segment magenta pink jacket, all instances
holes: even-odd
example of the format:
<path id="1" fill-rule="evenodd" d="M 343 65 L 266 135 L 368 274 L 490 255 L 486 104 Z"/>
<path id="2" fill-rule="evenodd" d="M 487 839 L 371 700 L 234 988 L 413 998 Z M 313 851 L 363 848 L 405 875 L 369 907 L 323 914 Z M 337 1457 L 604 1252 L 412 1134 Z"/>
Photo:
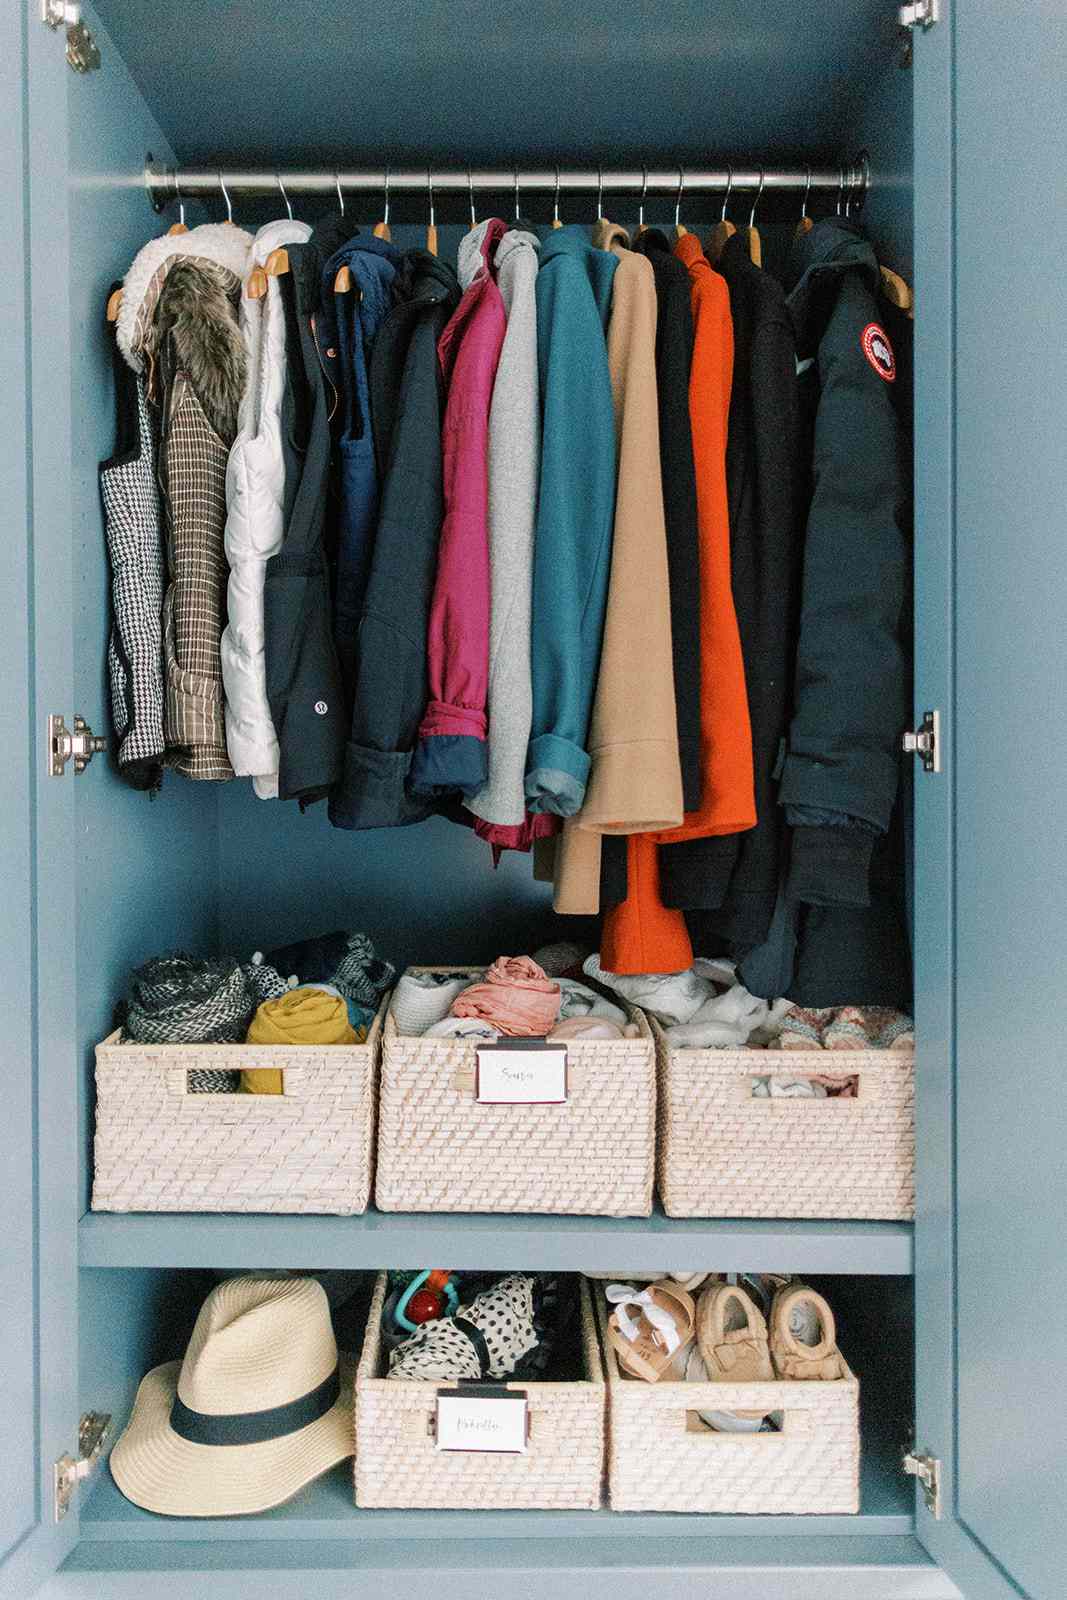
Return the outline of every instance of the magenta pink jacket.
<path id="1" fill-rule="evenodd" d="M 497 218 L 478 225 L 460 243 L 458 269 L 464 296 L 441 336 L 437 350 L 448 389 L 442 436 L 444 513 L 428 630 L 429 701 L 420 729 L 409 781 L 412 789 L 422 794 L 473 796 L 484 786 L 488 775 L 486 710 L 489 666 L 490 576 L 488 520 L 488 424 L 494 381 L 506 329 L 506 311 L 495 277 L 494 256 L 507 226 Z"/>

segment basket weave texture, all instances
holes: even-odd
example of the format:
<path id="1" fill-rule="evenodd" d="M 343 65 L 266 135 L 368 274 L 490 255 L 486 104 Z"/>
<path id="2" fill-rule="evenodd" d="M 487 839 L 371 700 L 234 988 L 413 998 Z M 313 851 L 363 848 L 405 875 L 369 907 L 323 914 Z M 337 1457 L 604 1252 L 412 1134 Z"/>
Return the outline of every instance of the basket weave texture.
<path id="1" fill-rule="evenodd" d="M 381 1315 L 386 1296 L 386 1277 L 382 1273 L 376 1285 L 356 1381 L 355 1416 L 355 1499 L 358 1506 L 445 1509 L 599 1509 L 602 1501 L 604 1454 L 605 1388 L 591 1301 L 585 1281 L 580 1284 L 582 1350 L 585 1379 L 577 1382 L 520 1382 L 506 1386 L 529 1397 L 529 1437 L 526 1455 L 437 1452 L 432 1431 L 438 1390 L 450 1384 L 385 1379 L 387 1364 L 381 1341 Z"/>
<path id="2" fill-rule="evenodd" d="M 460 1039 L 401 1036 L 391 1015 L 386 1016 L 383 1035 L 376 1204 L 383 1211 L 539 1213 L 647 1216 L 651 1212 L 655 1151 L 655 1049 L 647 1021 L 635 1010 L 640 1036 L 629 1040 L 568 1040 L 569 1100 L 561 1105 L 481 1105 L 475 1097 L 476 1046 Z"/>
<path id="3" fill-rule="evenodd" d="M 915 1215 L 914 1053 L 909 1051 L 811 1051 L 674 1049 L 654 1019 L 659 1081 L 658 1186 L 666 1214 L 681 1217 L 754 1217 L 909 1220 Z M 752 1098 L 753 1077 L 803 1078 L 826 1074 L 858 1077 L 857 1099 Z"/>
<path id="4" fill-rule="evenodd" d="M 596 1316 L 607 1377 L 608 1403 L 608 1487 L 611 1510 L 746 1514 L 851 1514 L 859 1511 L 859 1383 L 853 1374 L 833 1382 L 795 1381 L 748 1383 L 659 1381 L 655 1384 L 623 1377 L 607 1338 L 607 1311 L 602 1294 L 596 1295 Z M 784 1413 L 782 1432 L 751 1434 L 718 1433 L 699 1420 L 699 1411 L 762 1410 Z"/>
<path id="5" fill-rule="evenodd" d="M 145 1045 L 120 1042 L 121 1032 L 112 1034 L 95 1049 L 97 1094 L 93 1207 L 94 1211 L 303 1213 L 351 1215 L 366 1211 L 372 1186 L 377 1067 L 385 999 L 363 1045 Z M 283 1094 L 188 1094 L 189 1071 L 235 1071 L 255 1068 L 282 1069 Z"/>

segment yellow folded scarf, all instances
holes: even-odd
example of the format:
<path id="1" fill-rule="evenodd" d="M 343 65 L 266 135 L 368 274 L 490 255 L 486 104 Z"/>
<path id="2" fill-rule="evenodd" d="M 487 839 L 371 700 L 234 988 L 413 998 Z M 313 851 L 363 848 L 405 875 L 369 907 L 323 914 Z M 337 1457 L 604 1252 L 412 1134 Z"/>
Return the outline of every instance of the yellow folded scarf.
<path id="1" fill-rule="evenodd" d="M 344 999 L 314 987 L 299 987 L 260 1005 L 248 1030 L 246 1042 L 250 1044 L 272 1045 L 287 1044 L 310 1045 L 356 1044 L 365 1041 L 366 1029 L 352 1029 Z M 282 1094 L 283 1073 L 279 1068 L 245 1069 L 241 1074 L 241 1093 Z"/>

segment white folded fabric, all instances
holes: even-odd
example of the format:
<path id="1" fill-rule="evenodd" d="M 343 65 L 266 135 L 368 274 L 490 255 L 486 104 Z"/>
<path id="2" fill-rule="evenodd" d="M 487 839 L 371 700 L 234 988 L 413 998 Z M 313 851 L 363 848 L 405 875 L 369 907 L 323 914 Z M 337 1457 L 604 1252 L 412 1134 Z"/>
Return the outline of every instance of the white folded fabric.
<path id="1" fill-rule="evenodd" d="M 562 978 L 557 978 L 561 993 L 560 1021 L 578 1017 L 595 1017 L 614 1022 L 621 1026 L 629 1020 L 628 1013 L 577 980 Z"/>
<path id="2" fill-rule="evenodd" d="M 486 1021 L 479 1018 L 449 1016 L 426 1028 L 423 1037 L 441 1037 L 483 1040 L 493 1040 L 500 1036 L 499 1031 Z"/>
<path id="3" fill-rule="evenodd" d="M 448 1017 L 453 1003 L 460 993 L 481 977 L 481 973 L 475 971 L 460 973 L 411 972 L 404 971 L 398 982 L 392 999 L 391 1010 L 399 1033 L 410 1036 L 421 1036 L 435 1024 Z"/>

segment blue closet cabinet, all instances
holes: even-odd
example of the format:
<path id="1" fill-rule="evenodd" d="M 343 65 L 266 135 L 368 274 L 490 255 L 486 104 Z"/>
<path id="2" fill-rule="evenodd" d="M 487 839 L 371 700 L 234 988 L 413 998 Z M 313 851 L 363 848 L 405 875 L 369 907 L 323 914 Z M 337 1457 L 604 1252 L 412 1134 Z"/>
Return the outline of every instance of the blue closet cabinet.
<path id="1" fill-rule="evenodd" d="M 7 261 L 0 283 L 2 671 L 6 790 L 0 820 L 0 947 L 5 1121 L 0 1596 L 51 1600 L 322 1595 L 531 1596 L 751 1600 L 1057 1600 L 1064 1592 L 1064 1165 L 1065 1127 L 1058 1006 L 1067 976 L 1064 737 L 1064 310 L 1067 18 L 1061 5 L 939 0 L 934 25 L 913 31 L 908 68 L 887 0 L 815 0 L 808 6 L 667 0 L 652 14 L 634 0 L 561 11 L 547 0 L 494 9 L 432 0 L 384 18 L 356 0 L 229 5 L 112 0 L 83 15 L 101 53 L 100 70 L 73 73 L 39 0 L 11 0 L 0 16 L 0 210 Z M 940 772 L 914 772 L 914 905 L 918 1052 L 919 1204 L 915 1229 L 898 1225 L 447 1218 L 110 1217 L 88 1212 L 93 1054 L 130 966 L 158 948 L 253 948 L 266 931 L 288 938 L 358 916 L 399 959 L 475 958 L 534 937 L 550 919 L 521 862 L 492 877 L 471 842 L 436 824 L 394 836 L 343 836 L 246 793 L 169 781 L 157 801 L 124 790 L 104 758 L 54 779 L 45 766 L 48 715 L 81 716 L 104 732 L 107 583 L 95 466 L 113 444 L 111 380 L 102 311 L 109 283 L 162 221 L 146 205 L 142 161 L 279 166 L 361 159 L 691 161 L 732 150 L 772 159 L 835 160 L 865 144 L 872 160 L 868 223 L 884 258 L 915 279 L 915 714 L 940 713 Z M 413 1266 L 434 1258 L 461 1266 L 767 1268 L 822 1275 L 854 1320 L 864 1395 L 864 1503 L 856 1519 L 357 1512 L 342 1470 L 277 1512 L 244 1519 L 168 1522 L 126 1504 L 99 1463 L 55 1520 L 55 1473 L 76 1465 L 80 1416 L 109 1410 L 121 1427 L 145 1367 L 178 1353 L 213 1268 Z M 898 1468 L 908 1447 L 938 1464 L 940 1517 Z M 914 1349 L 914 1409 L 885 1401 L 878 1374 L 909 1380 Z M 445 248 L 454 247 L 462 215 L 441 210 Z M 712 221 L 718 206 L 693 201 L 692 227 Z"/>

